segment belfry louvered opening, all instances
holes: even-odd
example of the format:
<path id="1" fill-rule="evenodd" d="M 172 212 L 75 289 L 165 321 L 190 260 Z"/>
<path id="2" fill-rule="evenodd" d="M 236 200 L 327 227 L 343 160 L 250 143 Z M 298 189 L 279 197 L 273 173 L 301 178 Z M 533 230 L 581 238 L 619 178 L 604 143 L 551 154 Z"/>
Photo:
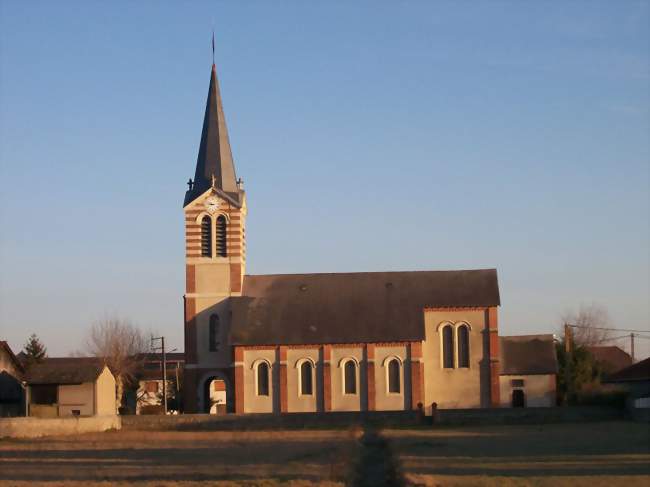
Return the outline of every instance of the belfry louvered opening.
<path id="1" fill-rule="evenodd" d="M 227 224 L 226 219 L 222 214 L 216 219 L 216 252 L 217 256 L 223 257 L 227 257 L 226 224 Z"/>
<path id="2" fill-rule="evenodd" d="M 211 218 L 206 215 L 201 221 L 201 255 L 204 257 L 212 257 L 212 229 Z"/>

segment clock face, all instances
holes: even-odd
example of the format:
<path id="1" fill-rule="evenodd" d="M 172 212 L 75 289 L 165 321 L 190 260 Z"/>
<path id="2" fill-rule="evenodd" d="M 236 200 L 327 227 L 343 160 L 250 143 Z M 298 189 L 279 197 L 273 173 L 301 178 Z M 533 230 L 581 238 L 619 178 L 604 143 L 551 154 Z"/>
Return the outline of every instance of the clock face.
<path id="1" fill-rule="evenodd" d="M 213 213 L 217 211 L 220 207 L 220 203 L 219 199 L 213 196 L 210 197 L 205 200 L 205 207 L 209 213 Z"/>

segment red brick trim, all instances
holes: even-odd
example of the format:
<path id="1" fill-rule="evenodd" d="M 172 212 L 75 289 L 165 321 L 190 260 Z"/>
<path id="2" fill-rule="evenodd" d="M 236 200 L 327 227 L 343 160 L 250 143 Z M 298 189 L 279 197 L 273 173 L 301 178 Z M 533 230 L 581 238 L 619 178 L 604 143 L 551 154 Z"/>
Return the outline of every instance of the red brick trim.
<path id="1" fill-rule="evenodd" d="M 287 346 L 279 346 L 279 356 L 280 360 L 279 369 L 280 395 L 280 412 L 284 413 L 288 412 L 288 387 L 287 380 L 288 382 L 287 372 Z"/>
<path id="2" fill-rule="evenodd" d="M 366 356 L 367 360 L 366 364 L 367 378 L 367 402 L 369 411 L 374 411 L 376 408 L 376 395 L 375 372 L 375 366 L 374 362 L 375 354 L 375 344 L 366 344 Z"/>
<path id="3" fill-rule="evenodd" d="M 197 363 L 197 341 L 196 318 L 196 302 L 194 298 L 190 298 L 184 297 L 185 329 L 185 347 L 186 363 L 191 364 Z"/>
<path id="4" fill-rule="evenodd" d="M 411 342 L 409 347 L 410 349 L 410 360 L 411 382 L 411 409 L 417 409 L 418 403 L 423 403 L 424 399 L 424 369 L 422 359 L 422 342 Z"/>
<path id="5" fill-rule="evenodd" d="M 481 306 L 456 307 L 431 307 L 425 306 L 423 311 L 443 311 L 447 312 L 452 311 L 473 311 L 477 310 L 484 311 L 489 309 L 489 307 Z"/>
<path id="6" fill-rule="evenodd" d="M 195 293 L 195 265 L 186 265 L 186 293 Z"/>
<path id="7" fill-rule="evenodd" d="M 331 345 L 322 345 L 323 367 L 323 411 L 327 412 L 332 410 L 331 399 L 332 388 L 331 379 Z"/>
<path id="8" fill-rule="evenodd" d="M 234 389 L 235 413 L 240 414 L 244 414 L 244 369 L 243 360 L 244 350 L 240 347 L 234 347 L 234 357 L 235 361 L 234 370 Z"/>
<path id="9" fill-rule="evenodd" d="M 500 393 L 499 374 L 500 370 L 499 361 L 499 348 L 498 325 L 498 315 L 496 307 L 491 307 L 486 311 L 489 336 L 490 381 L 490 401 L 492 407 L 500 407 Z"/>

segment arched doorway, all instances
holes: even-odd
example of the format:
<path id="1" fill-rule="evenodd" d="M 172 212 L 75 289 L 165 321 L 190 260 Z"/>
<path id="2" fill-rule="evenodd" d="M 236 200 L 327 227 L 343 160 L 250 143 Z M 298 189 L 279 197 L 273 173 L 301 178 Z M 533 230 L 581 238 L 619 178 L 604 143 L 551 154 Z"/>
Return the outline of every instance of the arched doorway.
<path id="1" fill-rule="evenodd" d="M 201 412 L 208 414 L 213 414 L 222 415 L 231 412 L 232 406 L 232 399 L 230 387 L 230 382 L 227 377 L 220 375 L 213 374 L 205 378 L 203 382 L 201 398 Z"/>
<path id="2" fill-rule="evenodd" d="M 514 389 L 512 392 L 512 407 L 515 408 L 521 408 L 525 407 L 525 394 L 523 390 L 521 389 Z"/>

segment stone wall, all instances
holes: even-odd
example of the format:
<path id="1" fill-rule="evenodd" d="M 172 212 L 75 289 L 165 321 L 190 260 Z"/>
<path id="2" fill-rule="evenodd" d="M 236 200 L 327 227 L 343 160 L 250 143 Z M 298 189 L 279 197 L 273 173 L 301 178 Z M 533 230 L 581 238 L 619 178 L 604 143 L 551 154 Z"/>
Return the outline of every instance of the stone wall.
<path id="1" fill-rule="evenodd" d="M 21 438 L 31 438 L 43 436 L 65 435 L 94 432 L 100 432 L 112 429 L 121 429 L 121 417 L 114 415 L 112 416 L 76 417 L 54 418 L 38 418 L 30 417 L 8 418 L 0 418 L 0 438 L 4 437 Z"/>
<path id="2" fill-rule="evenodd" d="M 533 424 L 587 422 L 619 420 L 624 418 L 625 410 L 608 407 L 585 407 L 550 407 L 528 408 L 500 408 L 478 409 L 438 409 L 433 422 L 438 425 L 480 425 L 503 424 Z M 433 418 L 427 418 L 430 422 Z"/>
<path id="3" fill-rule="evenodd" d="M 371 424 L 386 427 L 414 426 L 420 424 L 420 418 L 417 411 L 401 411 L 377 412 L 332 412 L 324 414 L 305 413 L 271 414 L 232 414 L 224 415 L 192 414 L 160 416 L 138 416 L 134 415 L 122 417 L 122 429 L 129 430 L 253 430 L 288 429 L 331 428 L 346 428 L 363 424 Z"/>

